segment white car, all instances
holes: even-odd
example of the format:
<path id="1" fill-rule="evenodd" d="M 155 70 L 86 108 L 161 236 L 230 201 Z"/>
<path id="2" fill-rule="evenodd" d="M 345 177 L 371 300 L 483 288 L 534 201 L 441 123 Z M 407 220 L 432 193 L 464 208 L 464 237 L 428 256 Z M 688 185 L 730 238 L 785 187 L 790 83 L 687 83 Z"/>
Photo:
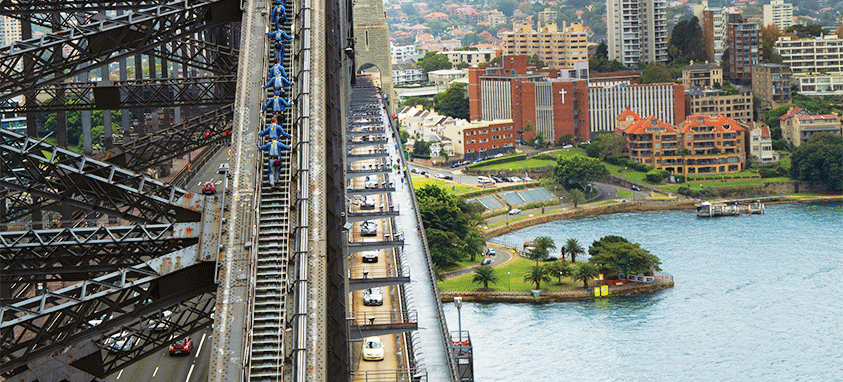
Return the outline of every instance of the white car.
<path id="1" fill-rule="evenodd" d="M 379 287 L 375 287 L 364 290 L 363 295 L 364 306 L 379 306 L 383 305 L 383 291 Z"/>
<path id="2" fill-rule="evenodd" d="M 384 359 L 384 353 L 383 344 L 380 337 L 366 337 L 363 342 L 363 360 L 370 361 L 378 361 Z"/>
<path id="3" fill-rule="evenodd" d="M 522 180 L 521 178 L 517 177 L 510 177 L 511 181 L 514 182 L 521 182 Z"/>
<path id="4" fill-rule="evenodd" d="M 369 220 L 370 221 L 366 221 L 361 224 L 361 235 L 364 236 L 376 236 L 377 234 L 377 223 L 373 221 Z"/>
<path id="5" fill-rule="evenodd" d="M 530 182 L 534 180 L 533 179 L 529 177 L 525 177 L 523 180 L 526 182 Z"/>
<path id="6" fill-rule="evenodd" d="M 367 262 L 372 263 L 377 263 L 378 261 L 378 251 L 364 251 L 361 256 L 362 262 L 367 263 Z"/>
<path id="7" fill-rule="evenodd" d="M 478 183 L 483 184 L 495 184 L 495 181 L 492 179 L 488 177 L 482 176 L 478 176 Z"/>
<path id="8" fill-rule="evenodd" d="M 229 170 L 229 164 L 227 163 L 223 163 L 221 164 L 220 165 L 218 171 L 220 174 L 224 174 L 228 172 Z"/>
<path id="9" fill-rule="evenodd" d="M 516 215 L 521 213 L 522 211 L 520 209 L 514 208 L 507 213 L 510 215 Z"/>
<path id="10" fill-rule="evenodd" d="M 112 335 L 105 340 L 103 344 L 108 351 L 115 352 L 126 352 L 131 351 L 139 339 L 130 333 L 124 331 Z"/>
<path id="11" fill-rule="evenodd" d="M 173 311 L 165 310 L 159 314 L 152 320 L 150 320 L 149 324 L 148 329 L 152 331 L 164 331 L 169 329 L 170 325 L 169 321 L 166 319 L 173 314 Z"/>

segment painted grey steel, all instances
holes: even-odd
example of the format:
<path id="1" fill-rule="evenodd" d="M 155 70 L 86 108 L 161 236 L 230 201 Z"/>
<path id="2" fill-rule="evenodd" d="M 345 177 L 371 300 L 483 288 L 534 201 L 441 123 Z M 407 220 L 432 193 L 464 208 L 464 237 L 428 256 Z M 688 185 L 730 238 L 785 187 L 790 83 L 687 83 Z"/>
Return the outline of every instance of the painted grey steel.
<path id="1" fill-rule="evenodd" d="M 389 156 L 389 155 L 386 149 L 381 147 L 382 148 L 376 148 L 372 150 L 372 152 L 365 154 L 346 154 L 346 160 L 350 163 L 356 161 L 372 159 L 376 159 L 385 158 Z"/>
<path id="2" fill-rule="evenodd" d="M 403 247 L 405 241 L 401 240 L 387 240 L 385 241 L 376 241 L 356 242 L 352 242 L 348 243 L 348 252 L 351 253 L 376 250 L 386 249 L 397 248 Z"/>
<path id="3" fill-rule="evenodd" d="M 345 146 L 349 149 L 353 149 L 361 147 L 373 146 L 380 145 L 384 145 L 388 143 L 388 140 L 385 138 L 380 138 L 376 139 L 372 139 L 367 141 L 347 141 Z"/>
<path id="4" fill-rule="evenodd" d="M 0 180 L 0 186 L 19 193 L 8 200 L 13 202 L 12 211 L 30 211 L 43 207 L 43 203 L 35 203 L 28 195 L 35 196 L 88 211 L 103 213 L 113 217 L 140 223 L 199 221 L 200 215 L 199 210 L 203 197 L 142 174 L 122 169 L 107 163 L 91 159 L 83 155 L 5 130 L 0 129 Z"/>
<path id="5" fill-rule="evenodd" d="M 369 189 L 346 189 L 346 196 L 363 195 L 361 196 L 370 195 L 382 194 L 384 193 L 393 192 L 396 190 L 393 185 L 388 187 L 381 187 Z"/>
<path id="6" fill-rule="evenodd" d="M 364 221 L 368 220 L 381 219 L 391 217 L 395 217 L 399 216 L 399 210 L 392 210 L 390 211 L 362 212 L 352 213 L 347 213 L 346 221 L 352 223 Z"/>
<path id="7" fill-rule="evenodd" d="M 359 278 L 349 278 L 349 290 L 352 291 L 362 290 L 375 287 L 379 287 L 403 284 L 408 283 L 411 281 L 409 276 L 398 276 L 394 277 L 368 277 L 363 279 Z"/>

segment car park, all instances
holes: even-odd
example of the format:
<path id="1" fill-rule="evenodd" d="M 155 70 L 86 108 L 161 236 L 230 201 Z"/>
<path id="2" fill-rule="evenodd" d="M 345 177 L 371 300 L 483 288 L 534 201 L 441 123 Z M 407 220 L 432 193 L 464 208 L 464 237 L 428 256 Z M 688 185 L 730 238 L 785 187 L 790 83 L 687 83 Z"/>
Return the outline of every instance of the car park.
<path id="1" fill-rule="evenodd" d="M 169 355 L 173 356 L 174 355 L 186 354 L 190 354 L 193 346 L 193 341 L 189 336 L 184 338 L 169 345 Z"/>
<path id="2" fill-rule="evenodd" d="M 377 234 L 377 223 L 373 221 L 369 220 L 370 221 L 366 221 L 361 224 L 361 235 L 364 236 L 376 236 Z"/>
<path id="3" fill-rule="evenodd" d="M 227 163 L 221 163 L 218 170 L 220 174 L 224 174 L 228 172 L 229 170 L 229 164 Z"/>
<path id="4" fill-rule="evenodd" d="M 363 354 L 362 358 L 366 361 L 378 361 L 384 359 L 384 353 L 383 344 L 380 337 L 365 337 L 363 343 Z"/>
<path id="5" fill-rule="evenodd" d="M 641 191 L 640 187 L 636 186 L 638 185 L 633 185 L 632 184 L 631 189 L 637 191 Z"/>
<path id="6" fill-rule="evenodd" d="M 383 291 L 378 287 L 372 287 L 374 288 L 365 289 L 363 292 L 363 301 L 365 306 L 379 306 L 383 305 Z"/>
<path id="7" fill-rule="evenodd" d="M 456 168 L 460 167 L 461 164 L 458 162 L 453 164 L 452 163 L 451 168 Z"/>
<path id="8" fill-rule="evenodd" d="M 521 213 L 522 211 L 520 209 L 514 208 L 515 209 L 511 209 L 508 213 L 510 215 L 516 215 Z"/>
<path id="9" fill-rule="evenodd" d="M 361 256 L 362 260 L 362 262 L 367 263 L 377 263 L 378 261 L 378 251 L 364 251 Z"/>
<path id="10" fill-rule="evenodd" d="M 139 340 L 137 336 L 125 331 L 120 332 L 110 336 L 105 340 L 103 344 L 105 348 L 109 351 L 114 352 L 126 352 L 131 351 Z"/>
<path id="11" fill-rule="evenodd" d="M 492 259 L 488 258 L 486 258 L 482 260 L 481 265 L 486 266 L 486 265 L 490 265 L 492 263 Z"/>
<path id="12" fill-rule="evenodd" d="M 207 182 L 202 186 L 201 190 L 202 194 L 207 195 L 214 195 L 216 191 L 215 189 L 215 185 L 211 182 Z"/>

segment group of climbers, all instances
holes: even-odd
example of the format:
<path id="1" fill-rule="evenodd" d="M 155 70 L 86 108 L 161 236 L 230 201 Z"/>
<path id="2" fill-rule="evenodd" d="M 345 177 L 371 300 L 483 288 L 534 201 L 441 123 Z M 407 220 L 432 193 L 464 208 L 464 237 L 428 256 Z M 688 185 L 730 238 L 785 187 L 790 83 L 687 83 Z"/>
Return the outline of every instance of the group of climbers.
<path id="1" fill-rule="evenodd" d="M 280 138 L 293 138 L 278 123 L 283 120 L 286 108 L 293 105 L 284 96 L 286 92 L 284 87 L 294 86 L 294 82 L 289 80 L 284 65 L 286 41 L 293 39 L 285 30 L 285 25 L 287 21 L 286 8 L 286 0 L 274 0 L 274 6 L 271 13 L 271 21 L 275 29 L 266 34 L 274 43 L 275 63 L 270 69 L 268 75 L 269 81 L 261 88 L 266 89 L 272 89 L 273 93 L 261 110 L 262 115 L 269 110 L 272 116 L 270 124 L 257 135 L 268 138 L 269 142 L 258 146 L 259 151 L 268 150 L 269 167 L 268 174 L 270 186 L 275 187 L 280 181 L 280 172 L 282 164 L 280 158 L 281 150 L 291 150 L 291 146 L 284 144 Z"/>

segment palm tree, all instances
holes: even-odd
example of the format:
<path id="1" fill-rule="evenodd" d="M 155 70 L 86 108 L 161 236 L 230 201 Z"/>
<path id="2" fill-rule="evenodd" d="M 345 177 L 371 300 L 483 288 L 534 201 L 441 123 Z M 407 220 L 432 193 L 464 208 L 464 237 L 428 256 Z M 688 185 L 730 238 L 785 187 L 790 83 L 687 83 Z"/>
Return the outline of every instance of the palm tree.
<path id="1" fill-rule="evenodd" d="M 484 289 L 488 289 L 488 283 L 496 284 L 499 280 L 498 276 L 495 273 L 494 267 L 486 266 L 480 266 L 474 268 L 474 273 L 472 281 L 474 283 L 482 283 L 484 288 Z"/>
<path id="2" fill-rule="evenodd" d="M 580 190 L 576 189 L 571 189 L 573 190 L 570 190 L 565 198 L 565 201 L 574 204 L 574 208 L 577 208 L 578 204 L 585 201 L 585 196 Z"/>
<path id="3" fill-rule="evenodd" d="M 534 249 L 531 254 L 528 254 L 528 258 L 536 260 L 536 265 L 538 265 L 538 260 L 542 260 L 548 256 L 550 250 L 556 249 L 555 243 L 550 237 L 546 236 L 541 236 L 534 239 L 533 243 Z"/>
<path id="4" fill-rule="evenodd" d="M 574 266 L 572 274 L 572 278 L 576 281 L 583 281 L 584 285 L 584 288 L 588 289 L 588 281 L 592 279 L 598 275 L 598 271 L 595 265 L 588 263 L 579 263 Z"/>
<path id="5" fill-rule="evenodd" d="M 539 260 L 544 260 L 548 257 L 548 251 L 541 247 L 533 247 L 532 249 L 524 254 L 526 258 L 537 261 L 536 262 L 537 267 Z"/>
<path id="6" fill-rule="evenodd" d="M 433 267 L 435 277 L 438 282 L 444 282 L 446 278 L 444 272 L 443 272 L 438 264 L 434 264 Z"/>
<path id="7" fill-rule="evenodd" d="M 463 250 L 469 253 L 471 258 L 471 262 L 475 261 L 477 252 L 481 252 L 486 243 L 483 237 L 475 230 L 471 230 L 463 241 L 464 245 Z"/>
<path id="8" fill-rule="evenodd" d="M 574 263 L 576 255 L 584 254 L 585 252 L 584 248 L 579 244 L 577 239 L 573 238 L 569 238 L 566 242 L 565 248 L 567 252 L 571 258 L 571 262 Z"/>
<path id="9" fill-rule="evenodd" d="M 547 273 L 545 267 L 539 266 L 532 266 L 528 273 L 524 277 L 524 281 L 530 282 L 535 284 L 536 290 L 540 289 L 540 282 L 550 282 L 551 280 L 550 276 Z"/>

